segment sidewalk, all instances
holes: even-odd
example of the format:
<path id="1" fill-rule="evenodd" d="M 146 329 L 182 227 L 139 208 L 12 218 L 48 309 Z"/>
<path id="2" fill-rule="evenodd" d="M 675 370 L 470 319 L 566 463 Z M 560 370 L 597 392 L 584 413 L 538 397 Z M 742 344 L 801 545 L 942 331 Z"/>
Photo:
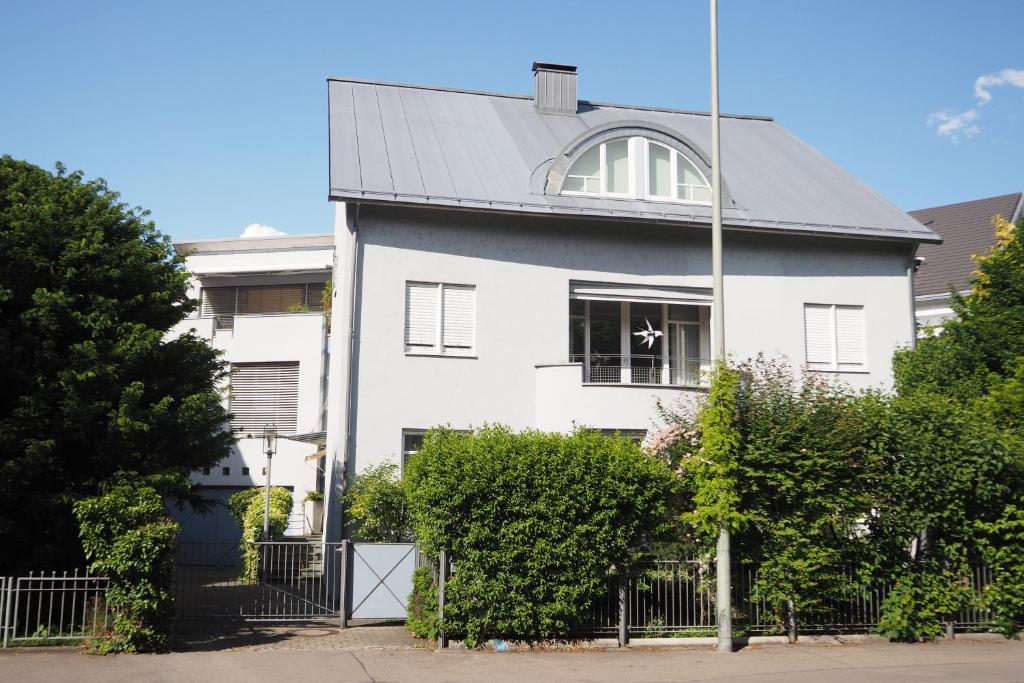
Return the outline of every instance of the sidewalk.
<path id="1" fill-rule="evenodd" d="M 261 682 L 333 681 L 357 683 L 391 681 L 469 681 L 537 683 L 541 681 L 578 681 L 620 683 L 627 681 L 658 683 L 677 681 L 739 681 L 815 683 L 856 683 L 918 681 L 1024 682 L 1024 643 L 1011 641 L 962 641 L 911 645 L 872 643 L 849 645 L 823 645 L 750 647 L 730 655 L 695 649 L 629 650 L 599 650 L 499 653 L 458 650 L 440 653 L 419 649 L 397 649 L 368 645 L 358 649 L 300 649 L 260 648 L 214 652 L 186 652 L 163 655 L 91 657 L 69 648 L 9 649 L 0 653 L 0 681 L 65 681 L 105 683 L 147 681 L 215 681 L 247 683 Z"/>

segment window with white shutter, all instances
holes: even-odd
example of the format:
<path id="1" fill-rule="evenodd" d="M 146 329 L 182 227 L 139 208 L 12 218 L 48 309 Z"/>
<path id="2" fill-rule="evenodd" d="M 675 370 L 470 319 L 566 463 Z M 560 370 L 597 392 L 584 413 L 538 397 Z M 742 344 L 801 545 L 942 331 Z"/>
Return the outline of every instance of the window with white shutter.
<path id="1" fill-rule="evenodd" d="M 405 345 L 407 353 L 419 353 L 449 355 L 472 355 L 475 343 L 475 286 L 438 283 L 407 282 L 405 297 Z"/>
<path id="2" fill-rule="evenodd" d="M 237 363 L 232 365 L 229 410 L 232 415 L 230 428 L 237 433 L 260 434 L 266 425 L 275 425 L 280 433 L 295 433 L 297 429 L 299 362 L 269 362 L 265 363 Z"/>
<path id="3" fill-rule="evenodd" d="M 862 306 L 805 304 L 804 309 L 805 348 L 807 368 L 814 370 L 864 370 L 866 365 L 866 349 L 864 312 Z"/>
<path id="4" fill-rule="evenodd" d="M 442 342 L 445 349 L 471 349 L 473 345 L 475 322 L 475 288 L 470 286 L 443 285 L 443 303 L 442 320 L 443 338 Z"/>
<path id="5" fill-rule="evenodd" d="M 408 282 L 406 288 L 405 315 L 406 313 L 405 340 L 407 350 L 422 350 L 427 351 L 436 349 L 438 338 L 439 296 L 440 290 L 438 284 Z"/>

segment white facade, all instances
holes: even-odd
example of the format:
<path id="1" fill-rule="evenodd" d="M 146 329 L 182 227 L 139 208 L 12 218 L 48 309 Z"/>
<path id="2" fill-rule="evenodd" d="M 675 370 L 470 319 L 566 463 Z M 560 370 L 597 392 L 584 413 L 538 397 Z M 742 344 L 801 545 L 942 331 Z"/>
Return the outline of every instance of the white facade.
<path id="1" fill-rule="evenodd" d="M 178 251 L 187 255 L 187 267 L 194 275 L 193 291 L 195 298 L 204 302 L 198 311 L 170 332 L 175 335 L 192 330 L 222 352 L 236 378 L 242 368 L 257 373 L 268 367 L 274 372 L 284 369 L 289 383 L 279 394 L 256 383 L 246 405 L 227 381 L 225 408 L 257 417 L 260 424 L 239 425 L 237 418 L 232 426 L 238 438 L 229 455 L 207 471 L 193 472 L 193 481 L 226 497 L 231 491 L 266 483 L 266 459 L 262 438 L 263 419 L 283 421 L 271 469 L 271 484 L 291 488 L 295 503 L 287 533 L 298 536 L 312 531 L 303 516 L 303 501 L 308 492 L 318 490 L 318 472 L 323 460 L 312 457 L 320 446 L 285 437 L 323 431 L 328 342 L 326 319 L 320 308 L 319 287 L 330 278 L 334 255 L 332 235 L 219 240 L 176 244 Z M 222 293 L 222 301 L 243 300 L 225 315 L 225 309 L 209 305 L 211 298 L 206 290 Z M 308 295 L 308 303 L 284 305 L 295 292 Z"/>
<path id="2" fill-rule="evenodd" d="M 642 302 L 673 295 L 701 307 L 700 356 L 710 355 L 710 235 L 706 230 L 657 225 L 560 218 L 541 219 L 438 210 L 422 210 L 338 204 L 337 237 L 339 259 L 334 291 L 355 291 L 351 383 L 346 387 L 347 357 L 340 349 L 332 356 L 328 455 L 340 458 L 348 450 L 348 476 L 384 460 L 401 463 L 404 430 L 420 430 L 441 424 L 463 429 L 499 422 L 516 429 L 571 430 L 574 424 L 609 430 L 643 431 L 657 422 L 657 400 L 667 405 L 693 401 L 702 388 L 669 384 L 664 373 L 611 375 L 609 382 L 586 381 L 586 362 L 570 362 L 570 299 L 575 296 Z M 862 320 L 862 362 L 858 367 L 828 372 L 857 387 L 885 387 L 892 383 L 890 359 L 894 350 L 913 343 L 914 319 L 909 275 L 911 245 L 895 241 L 725 232 L 725 277 L 726 343 L 732 357 L 742 360 L 760 353 L 787 358 L 795 369 L 808 364 L 805 305 L 834 305 L 856 311 Z M 410 347 L 405 336 L 408 282 L 472 286 L 476 292 L 472 349 L 455 355 Z M 336 331 L 349 321 L 341 317 L 345 302 L 335 300 Z M 626 338 L 639 329 L 632 320 Z"/>

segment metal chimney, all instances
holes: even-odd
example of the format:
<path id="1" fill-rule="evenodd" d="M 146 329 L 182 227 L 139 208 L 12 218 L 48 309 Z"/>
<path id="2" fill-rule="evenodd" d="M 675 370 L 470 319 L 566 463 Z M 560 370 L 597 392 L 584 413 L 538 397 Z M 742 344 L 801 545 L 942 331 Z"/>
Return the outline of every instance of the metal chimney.
<path id="1" fill-rule="evenodd" d="M 535 105 L 539 113 L 566 115 L 577 115 L 577 66 L 535 62 L 532 68 L 534 73 L 535 87 Z"/>

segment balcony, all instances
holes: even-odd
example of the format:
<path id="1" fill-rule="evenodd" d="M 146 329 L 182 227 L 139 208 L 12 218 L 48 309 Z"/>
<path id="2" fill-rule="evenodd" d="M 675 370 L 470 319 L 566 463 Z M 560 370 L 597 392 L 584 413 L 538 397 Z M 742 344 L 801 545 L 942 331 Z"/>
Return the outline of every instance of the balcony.
<path id="1" fill-rule="evenodd" d="M 711 366 L 711 360 L 699 358 L 667 357 L 649 354 L 614 355 L 600 354 L 575 354 L 570 356 L 570 363 L 579 363 L 582 367 L 582 383 L 587 384 L 620 384 L 672 386 L 686 388 L 703 388 L 707 386 L 706 375 Z"/>
<path id="2" fill-rule="evenodd" d="M 569 431 L 578 425 L 602 429 L 646 430 L 657 417 L 659 404 L 673 410 L 694 404 L 702 386 L 698 370 L 688 377 L 684 371 L 673 376 L 671 367 L 667 371 L 649 361 L 647 366 L 629 364 L 624 367 L 617 357 L 615 364 L 606 363 L 606 357 L 601 358 L 602 365 L 595 365 L 593 357 L 589 371 L 581 361 L 536 365 L 536 428 L 546 431 Z M 700 367 L 700 361 L 694 360 L 691 366 Z"/>

